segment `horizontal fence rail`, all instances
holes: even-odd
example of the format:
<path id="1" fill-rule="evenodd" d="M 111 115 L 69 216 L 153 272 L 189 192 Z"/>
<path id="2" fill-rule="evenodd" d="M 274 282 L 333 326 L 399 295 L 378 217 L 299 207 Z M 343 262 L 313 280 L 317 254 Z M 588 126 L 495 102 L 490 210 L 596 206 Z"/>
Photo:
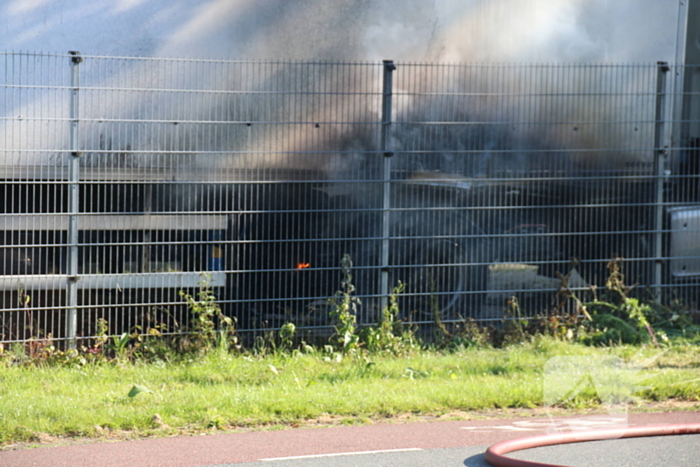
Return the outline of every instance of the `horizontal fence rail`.
<path id="1" fill-rule="evenodd" d="M 700 168 L 694 111 L 680 111 L 697 96 L 689 89 L 676 89 L 672 77 L 686 70 L 666 65 L 453 65 L 410 63 L 252 62 L 88 56 L 73 52 L 63 55 L 16 53 L 0 54 L 0 236 L 0 343 L 47 337 L 71 345 L 94 336 L 99 323 L 108 322 L 110 334 L 158 329 L 171 334 L 185 330 L 190 316 L 179 292 L 197 293 L 203 280 L 212 287 L 225 314 L 235 318 L 239 332 L 277 329 L 289 321 L 301 329 L 322 333 L 331 325 L 329 301 L 349 273 L 362 304 L 357 312 L 360 323 L 374 323 L 395 287 L 405 285 L 398 299 L 402 318 L 418 324 L 466 320 L 498 322 L 507 317 L 526 318 L 558 310 L 563 287 L 582 292 L 606 286 L 609 261 L 619 258 L 626 281 L 638 296 L 689 311 L 697 310 L 700 263 L 698 178 Z M 340 262 L 347 256 L 353 266 L 344 272 Z"/>

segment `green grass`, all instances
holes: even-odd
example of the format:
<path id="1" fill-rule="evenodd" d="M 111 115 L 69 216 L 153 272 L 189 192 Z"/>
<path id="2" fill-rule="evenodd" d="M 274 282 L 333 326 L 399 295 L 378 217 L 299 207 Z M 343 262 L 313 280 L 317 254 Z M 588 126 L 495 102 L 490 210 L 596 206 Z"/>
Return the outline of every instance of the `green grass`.
<path id="1" fill-rule="evenodd" d="M 564 343 L 547 338 L 539 338 L 527 344 L 513 345 L 503 349 L 469 349 L 452 352 L 422 351 L 403 358 L 377 355 L 357 357 L 318 352 L 270 355 L 265 357 L 234 356 L 219 352 L 192 361 L 177 363 L 99 363 L 73 367 L 59 366 L 42 367 L 12 366 L 0 367 L 0 445 L 36 439 L 39 435 L 93 437 L 115 434 L 122 436 L 147 436 L 220 429 L 301 424 L 311 420 L 330 416 L 339 423 L 356 423 L 375 418 L 412 414 L 419 415 L 513 407 L 527 408 L 541 406 L 543 399 L 543 367 L 551 357 L 565 355 L 617 355 L 624 359 L 659 354 L 657 349 L 631 346 L 596 348 Z M 681 399 L 700 401 L 700 347 L 696 344 L 674 344 L 642 372 L 647 389 L 637 395 L 649 400 Z M 597 404 L 595 393 L 584 393 L 571 404 L 576 409 Z M 131 398 L 128 394 L 135 384 L 146 390 Z"/>

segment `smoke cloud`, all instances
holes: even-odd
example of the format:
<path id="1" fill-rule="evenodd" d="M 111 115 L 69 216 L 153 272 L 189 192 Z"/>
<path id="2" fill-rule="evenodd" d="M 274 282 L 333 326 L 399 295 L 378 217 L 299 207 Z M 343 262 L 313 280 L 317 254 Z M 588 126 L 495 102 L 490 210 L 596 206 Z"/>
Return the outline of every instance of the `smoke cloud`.
<path id="1" fill-rule="evenodd" d="M 15 0 L 4 5 L 5 26 L 0 33 L 0 38 L 10 49 L 61 52 L 79 50 L 85 54 L 223 59 L 370 61 L 389 59 L 405 62 L 472 63 L 620 63 L 670 61 L 674 55 L 677 6 L 674 0 L 388 0 L 301 0 L 297 1 L 213 0 L 188 1 L 142 0 L 58 2 Z M 306 157 L 302 153 L 359 149 L 354 155 L 326 159 L 330 171 L 343 171 L 350 161 L 363 161 L 364 139 L 347 125 L 326 126 L 310 138 L 302 126 L 285 129 L 231 128 L 229 134 L 189 134 L 187 129 L 163 126 L 155 138 L 126 128 L 104 138 L 100 145 L 118 150 L 183 151 L 196 150 L 195 140 L 209 152 L 228 151 L 249 152 L 249 157 L 225 157 L 212 164 L 211 157 L 185 157 L 191 167 L 271 166 L 316 167 L 318 156 Z M 83 118 L 179 120 L 186 108 L 194 120 L 221 119 L 283 119 L 284 108 L 268 110 L 264 115 L 252 105 L 235 115 L 242 108 L 223 104 L 219 94 L 182 94 L 172 98 L 121 97 L 106 110 L 105 103 L 85 104 Z M 0 135 L 3 149 L 50 149 L 67 147 L 65 127 L 48 128 L 25 120 L 38 112 L 67 113 L 67 102 L 48 102 L 49 96 L 38 93 L 5 109 Z M 200 75 L 179 68 L 163 69 L 152 63 L 133 61 L 133 65 L 100 75 L 103 81 L 92 85 L 155 88 L 174 79 L 162 73 L 179 73 L 178 85 L 190 89 L 213 90 L 242 89 L 225 70 L 212 67 Z M 483 150 L 498 149 L 498 140 L 528 148 L 531 140 L 557 147 L 610 147 L 630 135 L 611 134 L 595 137 L 584 131 L 559 136 L 551 128 L 508 139 L 491 128 L 482 142 Z M 515 73 L 509 76 L 470 75 L 451 84 L 455 92 L 477 82 L 501 92 L 585 92 L 601 83 L 566 83 L 525 81 Z M 376 121 L 377 102 L 360 102 L 361 110 L 347 98 L 337 98 L 325 105 L 298 108 L 296 117 L 308 121 Z M 330 74 L 316 70 L 304 78 L 308 82 L 295 85 L 298 92 L 313 90 L 320 80 L 330 89 L 335 83 L 346 87 L 347 92 L 374 93 L 380 89 L 380 73 L 372 73 L 356 80 L 337 70 Z M 537 119 L 545 114 L 550 121 L 573 121 L 595 118 L 613 118 L 630 110 L 624 106 L 592 116 L 590 108 L 551 109 L 532 102 L 528 118 Z M 457 117 L 496 123 L 519 117 L 516 104 L 493 109 L 484 103 Z M 261 90 L 285 73 L 284 67 L 271 67 L 257 73 L 255 83 L 244 84 L 248 91 Z M 397 104 L 404 119 L 427 108 L 407 95 Z M 419 92 L 432 88 L 429 77 L 416 75 L 412 91 Z M 633 92 L 642 85 L 632 79 L 607 90 L 625 89 Z M 293 158 L 257 157 L 262 152 L 296 154 Z M 5 151 L 5 164 L 17 164 L 19 156 Z M 22 163 L 47 164 L 43 154 L 28 162 L 24 153 Z M 134 158 L 127 164 L 139 166 L 148 162 Z M 400 147 L 402 135 L 394 135 Z M 52 158 L 49 163 L 63 163 Z"/>

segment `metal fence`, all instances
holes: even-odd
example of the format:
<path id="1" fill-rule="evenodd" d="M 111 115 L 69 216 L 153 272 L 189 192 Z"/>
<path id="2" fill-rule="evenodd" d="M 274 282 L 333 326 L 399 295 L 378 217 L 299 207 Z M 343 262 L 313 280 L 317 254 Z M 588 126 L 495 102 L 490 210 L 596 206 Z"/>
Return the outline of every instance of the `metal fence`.
<path id="1" fill-rule="evenodd" d="M 48 336 L 71 343 L 94 335 L 99 318 L 109 323 L 110 334 L 161 326 L 172 334 L 185 329 L 189 314 L 178 291 L 196 292 L 203 277 L 212 286 L 225 313 L 236 318 L 239 331 L 274 329 L 289 321 L 309 331 L 330 326 L 328 300 L 342 285 L 341 259 L 348 254 L 355 293 L 362 301 L 358 320 L 372 323 L 395 285 L 406 285 L 399 299 L 403 319 L 430 323 L 438 313 L 443 320 L 499 320 L 514 296 L 524 317 L 549 311 L 565 274 L 569 286 L 583 291 L 605 284 L 608 261 L 621 256 L 628 284 L 636 284 L 636 294 L 689 310 L 697 309 L 698 246 L 697 145 L 681 142 L 692 116 L 674 117 L 687 95 L 674 90 L 676 73 L 666 65 L 452 65 L 401 63 L 251 62 L 84 56 L 76 52 L 63 55 L 8 53 L 0 55 L 0 180 L 1 207 L 0 342 Z"/>

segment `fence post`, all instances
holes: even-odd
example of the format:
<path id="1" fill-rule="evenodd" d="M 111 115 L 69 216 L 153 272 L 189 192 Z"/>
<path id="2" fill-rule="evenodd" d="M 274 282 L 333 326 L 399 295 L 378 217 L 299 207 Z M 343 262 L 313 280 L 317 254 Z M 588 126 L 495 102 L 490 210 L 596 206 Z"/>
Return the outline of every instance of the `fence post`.
<path id="1" fill-rule="evenodd" d="M 661 302 L 661 289 L 663 282 L 663 239 L 664 217 L 664 187 L 666 176 L 666 168 L 667 150 L 665 142 L 665 120 L 667 73 L 671 70 L 667 62 L 657 62 L 657 69 L 654 146 L 654 168 L 655 196 L 654 205 L 655 209 L 654 224 L 654 262 L 653 285 L 652 289 L 655 301 Z"/>
<path id="2" fill-rule="evenodd" d="M 66 333 L 69 348 L 76 349 L 77 325 L 78 288 L 78 255 L 79 189 L 80 171 L 79 160 L 80 156 L 79 145 L 79 65 L 83 60 L 78 51 L 71 51 L 71 80 L 70 103 L 70 125 L 69 146 L 70 150 L 69 161 L 69 192 L 68 196 L 69 206 L 68 244 L 67 287 L 67 302 L 68 308 L 67 312 Z"/>
<path id="3" fill-rule="evenodd" d="M 382 203 L 381 261 L 380 287 L 380 312 L 388 306 L 389 285 L 389 247 L 390 225 L 391 191 L 391 156 L 392 156 L 390 135 L 392 112 L 392 98 L 393 72 L 396 68 L 392 60 L 383 60 L 383 75 L 382 104 L 380 146 L 380 152 L 383 158 L 383 180 Z"/>

